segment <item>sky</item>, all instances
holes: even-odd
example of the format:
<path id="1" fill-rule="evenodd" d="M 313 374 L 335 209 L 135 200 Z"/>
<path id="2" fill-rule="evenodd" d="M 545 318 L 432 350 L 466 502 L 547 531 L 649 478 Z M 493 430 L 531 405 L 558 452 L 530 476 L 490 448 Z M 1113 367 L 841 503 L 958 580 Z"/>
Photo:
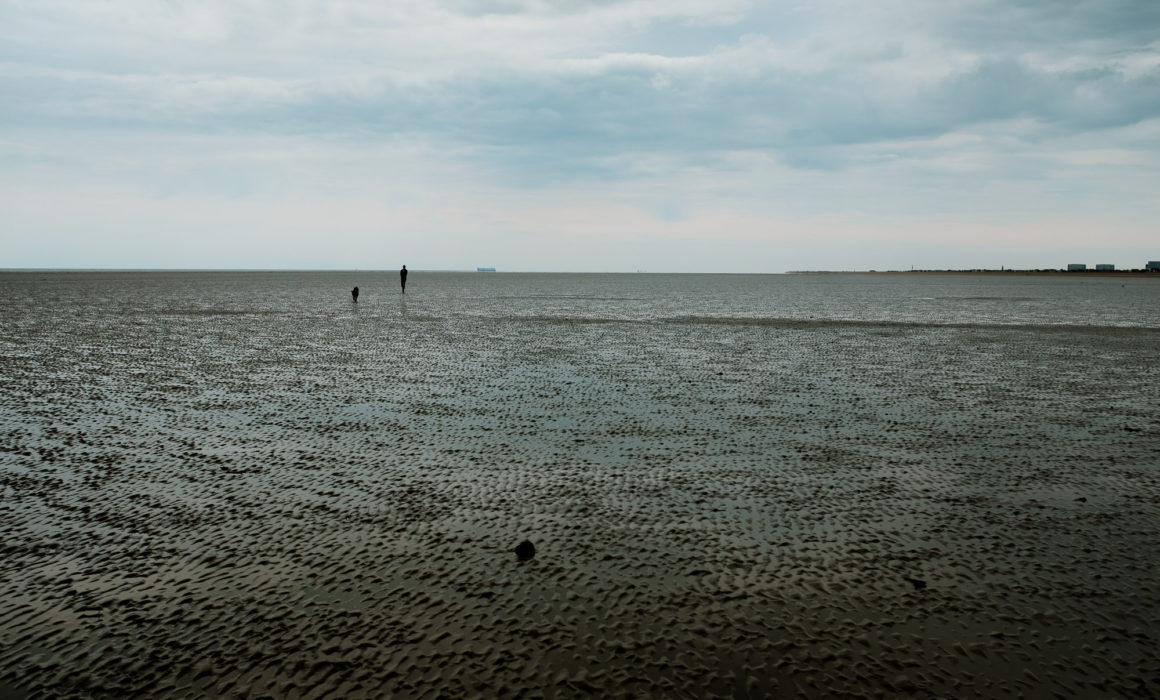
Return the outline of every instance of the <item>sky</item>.
<path id="1" fill-rule="evenodd" d="M 458 269 L 486 266 L 505 271 L 752 272 L 933 268 L 1057 268 L 1075 262 L 1133 268 L 1160 257 L 1160 3 L 1155 0 L 567 0 L 0 0 L 0 268 Z"/>

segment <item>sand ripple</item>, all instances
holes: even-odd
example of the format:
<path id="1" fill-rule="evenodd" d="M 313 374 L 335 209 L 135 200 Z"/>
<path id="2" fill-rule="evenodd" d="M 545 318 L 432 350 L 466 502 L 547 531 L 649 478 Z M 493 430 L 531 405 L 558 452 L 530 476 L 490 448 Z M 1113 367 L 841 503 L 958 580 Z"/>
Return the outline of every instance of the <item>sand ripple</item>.
<path id="1" fill-rule="evenodd" d="M 0 690 L 18 697 L 484 697 L 852 695 L 1098 697 L 1160 695 L 1160 596 L 1153 554 L 1160 545 L 1160 331 L 883 325 L 666 322 L 544 323 L 535 320 L 378 315 L 370 302 L 356 315 L 180 313 L 143 327 L 132 315 L 94 319 L 64 314 L 13 315 L 0 330 L 0 526 L 6 594 L 0 602 Z M 520 562 L 511 549 L 524 538 L 535 542 L 536 557 Z"/>

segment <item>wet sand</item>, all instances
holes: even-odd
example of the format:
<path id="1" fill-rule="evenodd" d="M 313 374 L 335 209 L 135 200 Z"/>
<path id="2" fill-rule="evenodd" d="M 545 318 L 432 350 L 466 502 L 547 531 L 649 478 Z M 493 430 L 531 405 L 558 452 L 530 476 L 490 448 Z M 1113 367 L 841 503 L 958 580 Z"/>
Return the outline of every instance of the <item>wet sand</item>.
<path id="1" fill-rule="evenodd" d="M 648 322 L 407 316 L 387 322 L 186 308 L 154 323 L 20 312 L 5 319 L 0 372 L 0 525 L 5 596 L 0 601 L 0 689 L 16 697 L 759 697 L 763 696 L 1138 697 L 1160 695 L 1160 390 L 1160 330 L 691 319 Z M 536 545 L 536 557 L 522 562 L 511 550 L 525 538 Z"/>

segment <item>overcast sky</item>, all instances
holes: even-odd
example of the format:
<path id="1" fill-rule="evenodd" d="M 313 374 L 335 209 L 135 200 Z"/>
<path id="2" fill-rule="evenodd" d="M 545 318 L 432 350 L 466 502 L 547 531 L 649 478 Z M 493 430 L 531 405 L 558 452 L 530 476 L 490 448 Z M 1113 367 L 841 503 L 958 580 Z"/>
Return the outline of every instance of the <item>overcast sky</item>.
<path id="1" fill-rule="evenodd" d="M 825 0 L 770 2 L 735 0 L 0 0 L 0 267 L 292 268 L 443 269 L 777 272 L 796 269 L 1060 267 L 1072 262 L 1137 267 L 1160 258 L 1160 3 L 1156 0 Z"/>

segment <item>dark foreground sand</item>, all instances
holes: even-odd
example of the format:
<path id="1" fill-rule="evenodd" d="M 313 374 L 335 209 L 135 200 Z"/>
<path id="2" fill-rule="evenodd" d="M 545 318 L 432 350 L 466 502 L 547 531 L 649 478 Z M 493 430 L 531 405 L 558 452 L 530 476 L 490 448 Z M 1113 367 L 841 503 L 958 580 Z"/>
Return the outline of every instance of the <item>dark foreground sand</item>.
<path id="1" fill-rule="evenodd" d="M 389 324 L 191 310 L 149 329 L 71 319 L 62 326 L 26 317 L 5 324 L 0 369 L 0 578 L 0 695 L 38 697 L 397 697 L 758 696 L 1143 697 L 1160 695 L 1160 330 L 778 322 L 595 322 L 407 317 Z M 537 546 L 536 558 L 521 563 L 510 550 L 525 537 Z"/>

